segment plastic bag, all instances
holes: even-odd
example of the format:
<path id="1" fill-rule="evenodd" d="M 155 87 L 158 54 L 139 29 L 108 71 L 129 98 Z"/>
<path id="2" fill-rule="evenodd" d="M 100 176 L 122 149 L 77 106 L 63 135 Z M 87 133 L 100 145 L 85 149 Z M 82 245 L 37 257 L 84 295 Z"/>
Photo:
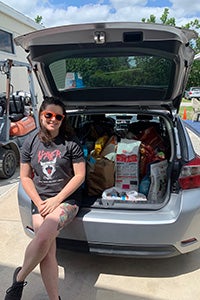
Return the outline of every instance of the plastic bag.
<path id="1" fill-rule="evenodd" d="M 102 193 L 102 198 L 106 200 L 113 200 L 131 201 L 147 201 L 147 197 L 146 199 L 145 195 L 141 194 L 134 190 L 127 190 L 119 188 L 114 186 L 114 187 L 111 188 L 106 190 Z"/>

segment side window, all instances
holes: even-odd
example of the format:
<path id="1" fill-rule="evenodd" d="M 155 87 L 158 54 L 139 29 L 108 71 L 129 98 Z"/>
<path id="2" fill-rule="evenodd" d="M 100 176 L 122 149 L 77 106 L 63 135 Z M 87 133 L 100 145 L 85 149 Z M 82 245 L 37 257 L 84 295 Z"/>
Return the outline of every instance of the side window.
<path id="1" fill-rule="evenodd" d="M 0 51 L 6 52 L 9 53 L 13 53 L 14 55 L 14 48 L 13 39 L 13 35 L 10 33 L 0 29 Z"/>

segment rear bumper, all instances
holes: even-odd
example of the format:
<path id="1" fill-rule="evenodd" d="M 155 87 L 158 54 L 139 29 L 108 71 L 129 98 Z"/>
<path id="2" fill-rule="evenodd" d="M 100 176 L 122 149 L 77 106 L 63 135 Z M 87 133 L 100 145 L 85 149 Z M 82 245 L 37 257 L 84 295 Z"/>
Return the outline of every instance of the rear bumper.
<path id="1" fill-rule="evenodd" d="M 57 241 L 57 247 L 61 249 L 65 249 L 73 251 L 89 252 L 93 254 L 99 255 L 110 256 L 137 258 L 164 258 L 176 256 L 182 254 L 173 246 L 156 246 L 158 245 L 152 246 L 144 246 L 140 245 L 136 246 L 117 245 L 109 244 L 111 245 L 93 244 L 89 244 L 85 241 L 81 241 L 59 238 L 58 236 Z"/>
<path id="2" fill-rule="evenodd" d="M 170 200 L 166 206 L 159 210 L 145 211 L 127 211 L 107 209 L 86 209 L 81 210 L 77 218 L 61 232 L 59 239 L 63 239 L 62 247 L 67 249 L 71 242 L 77 241 L 86 243 L 89 252 L 97 254 L 116 256 L 139 257 L 170 257 L 189 252 L 198 249 L 200 245 L 200 191 L 197 189 L 185 191 L 178 195 L 172 194 Z"/>
<path id="3" fill-rule="evenodd" d="M 154 258 L 175 256 L 175 255 L 187 253 L 200 248 L 200 189 L 185 190 L 179 194 L 171 194 L 171 198 L 163 208 L 158 210 L 130 210 L 114 209 L 82 208 L 73 222 L 64 228 L 60 233 L 57 240 L 59 248 L 86 251 L 96 254 L 105 255 L 131 257 L 149 257 Z M 31 218 L 29 202 L 25 203 L 22 199 L 19 203 L 23 226 L 28 236 L 33 235 L 29 229 L 31 226 Z"/>

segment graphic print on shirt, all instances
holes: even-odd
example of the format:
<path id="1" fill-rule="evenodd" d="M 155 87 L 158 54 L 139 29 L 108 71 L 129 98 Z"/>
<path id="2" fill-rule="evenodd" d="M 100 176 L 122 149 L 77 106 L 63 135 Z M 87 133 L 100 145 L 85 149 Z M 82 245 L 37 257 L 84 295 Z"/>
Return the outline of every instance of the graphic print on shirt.
<path id="1" fill-rule="evenodd" d="M 60 157 L 61 157 L 61 153 L 59 150 L 55 150 L 51 152 L 49 151 L 44 151 L 44 150 L 38 152 L 38 161 L 40 164 L 42 168 L 42 171 L 45 176 L 45 177 L 47 180 L 51 180 L 53 179 L 53 175 L 56 171 L 56 166 L 57 158 Z"/>

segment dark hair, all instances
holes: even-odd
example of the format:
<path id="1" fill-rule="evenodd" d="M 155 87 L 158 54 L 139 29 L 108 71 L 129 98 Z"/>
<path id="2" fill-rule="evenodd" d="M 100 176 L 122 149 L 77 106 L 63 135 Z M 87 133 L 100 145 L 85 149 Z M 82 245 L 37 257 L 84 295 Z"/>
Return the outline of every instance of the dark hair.
<path id="1" fill-rule="evenodd" d="M 62 101 L 61 102 L 58 98 L 50 97 L 45 97 L 40 107 L 39 112 L 39 126 L 40 124 L 39 136 L 42 141 L 46 143 L 50 143 L 52 141 L 52 137 L 49 131 L 45 128 L 41 122 L 40 117 L 41 113 L 45 110 L 48 105 L 57 105 L 61 107 L 63 112 L 64 118 L 59 129 L 59 135 L 67 139 L 73 135 L 74 134 L 73 130 L 68 121 L 66 111 L 65 106 Z"/>

